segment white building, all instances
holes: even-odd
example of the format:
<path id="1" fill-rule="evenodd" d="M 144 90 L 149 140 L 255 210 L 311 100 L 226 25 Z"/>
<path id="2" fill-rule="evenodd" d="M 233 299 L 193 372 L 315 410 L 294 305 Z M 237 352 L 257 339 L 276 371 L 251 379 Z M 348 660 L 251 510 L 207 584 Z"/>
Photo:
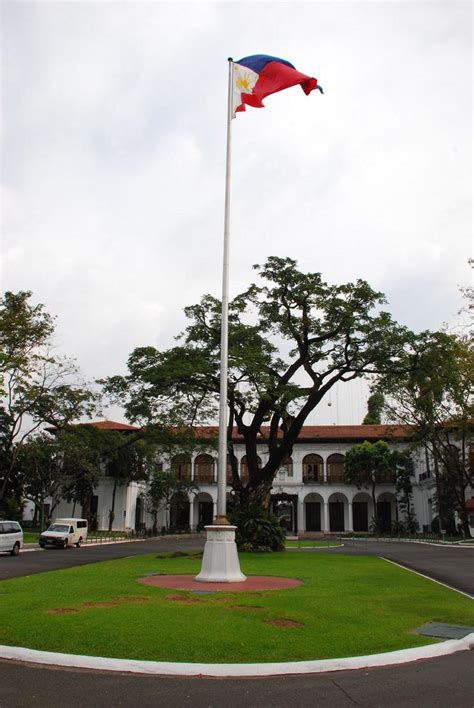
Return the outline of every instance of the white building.
<path id="1" fill-rule="evenodd" d="M 405 449 L 410 445 L 410 432 L 408 426 L 394 425 L 334 425 L 330 426 L 304 426 L 291 455 L 279 469 L 273 484 L 272 501 L 273 510 L 287 530 L 294 533 L 323 533 L 368 532 L 375 512 L 369 487 L 360 489 L 344 481 L 344 459 L 347 452 L 353 445 L 367 440 L 373 442 L 384 439 L 392 448 Z M 216 514 L 217 496 L 217 455 L 214 447 L 191 455 L 178 453 L 171 458 L 164 456 L 160 458 L 165 470 L 173 467 L 178 474 L 194 481 L 199 490 L 170 509 L 170 527 L 181 530 L 197 530 L 210 523 Z M 114 530 L 128 530 L 152 527 L 152 516 L 145 510 L 144 498 L 146 482 L 134 482 L 116 489 Z M 413 507 L 420 529 L 428 532 L 435 514 L 435 485 L 425 454 L 414 454 L 415 472 L 413 482 Z M 389 477 L 377 484 L 376 493 L 377 516 L 388 531 L 398 513 L 394 479 Z M 113 485 L 113 478 L 104 476 L 96 487 L 92 507 L 99 529 L 108 529 Z M 239 472 L 243 482 L 248 476 L 244 443 L 236 433 L 234 440 L 234 448 L 239 464 Z M 100 428 L 127 432 L 139 429 L 123 424 L 104 421 L 92 424 Z M 64 501 L 55 509 L 55 516 L 79 515 L 80 511 Z M 268 454 L 263 439 L 257 450 L 261 461 L 264 465 Z M 216 429 L 204 428 L 200 430 L 204 437 Z M 163 511 L 159 518 L 159 526 L 165 526 L 165 515 Z M 232 474 L 228 469 L 228 483 Z M 471 526 L 474 526 L 474 508 Z"/>

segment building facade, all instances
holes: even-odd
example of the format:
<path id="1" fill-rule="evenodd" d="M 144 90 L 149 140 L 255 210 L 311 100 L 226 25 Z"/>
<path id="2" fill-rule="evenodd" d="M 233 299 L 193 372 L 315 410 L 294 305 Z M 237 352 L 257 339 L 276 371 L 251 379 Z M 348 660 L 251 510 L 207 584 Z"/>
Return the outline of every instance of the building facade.
<path id="1" fill-rule="evenodd" d="M 372 425 L 338 426 L 304 426 L 290 458 L 285 460 L 276 474 L 272 491 L 272 509 L 289 534 L 370 532 L 372 520 L 376 515 L 383 530 L 389 531 L 399 516 L 394 478 L 388 475 L 377 484 L 374 503 L 368 483 L 360 489 L 345 482 L 344 469 L 345 454 L 353 445 L 368 440 L 372 442 L 384 439 L 392 449 L 406 450 L 410 445 L 410 430 L 404 425 Z M 179 500 L 167 512 L 161 510 L 158 521 L 159 528 L 167 526 L 180 531 L 196 531 L 211 523 L 216 514 L 217 500 L 217 455 L 214 447 L 191 454 L 160 455 L 159 459 L 164 470 L 173 468 L 177 475 L 192 480 L 197 487 L 196 491 Z M 113 530 L 141 530 L 152 527 L 153 519 L 147 510 L 145 500 L 146 482 L 133 482 L 116 489 Z M 429 463 L 424 453 L 414 451 L 415 470 L 413 480 L 413 509 L 421 531 L 429 531 L 436 513 L 435 486 Z M 95 489 L 92 506 L 98 529 L 108 529 L 114 479 L 104 475 Z M 234 437 L 234 448 L 242 481 L 249 479 L 244 446 L 237 433 Z M 55 510 L 56 518 L 80 514 L 72 505 L 63 500 Z M 139 429 L 108 421 L 95 424 L 99 427 L 127 431 Z M 266 443 L 262 438 L 258 451 L 261 464 L 265 464 L 267 457 Z M 229 469 L 227 474 L 229 495 L 231 490 L 231 474 Z M 215 429 L 200 429 L 204 437 Z M 474 532 L 474 512 L 473 508 L 472 525 Z"/>

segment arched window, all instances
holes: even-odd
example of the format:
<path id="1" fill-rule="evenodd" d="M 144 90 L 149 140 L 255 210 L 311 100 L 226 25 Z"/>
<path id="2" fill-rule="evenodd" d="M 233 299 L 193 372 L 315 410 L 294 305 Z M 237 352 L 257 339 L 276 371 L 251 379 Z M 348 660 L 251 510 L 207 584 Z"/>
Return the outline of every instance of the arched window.
<path id="1" fill-rule="evenodd" d="M 171 460 L 171 469 L 174 474 L 180 479 L 191 479 L 191 456 L 184 454 L 179 454 L 174 456 Z"/>
<path id="2" fill-rule="evenodd" d="M 291 457 L 287 455 L 287 457 L 283 459 L 281 463 L 279 468 L 278 473 L 280 477 L 293 477 L 293 462 Z"/>
<path id="3" fill-rule="evenodd" d="M 335 482 L 344 482 L 344 456 L 341 454 L 331 454 L 327 459 L 327 479 L 328 483 Z"/>
<path id="4" fill-rule="evenodd" d="M 303 483 L 307 484 L 317 482 L 323 482 L 323 475 L 324 463 L 322 457 L 316 454 L 308 454 L 303 459 Z"/>
<path id="5" fill-rule="evenodd" d="M 243 456 L 240 463 L 240 478 L 242 483 L 247 483 L 249 478 L 248 465 L 247 460 L 247 456 Z M 259 470 L 262 465 L 261 457 L 257 456 L 257 464 Z"/>
<path id="6" fill-rule="evenodd" d="M 201 454 L 196 457 L 194 463 L 194 480 L 198 483 L 213 483 L 214 481 L 215 462 L 212 456 L 207 454 Z"/>

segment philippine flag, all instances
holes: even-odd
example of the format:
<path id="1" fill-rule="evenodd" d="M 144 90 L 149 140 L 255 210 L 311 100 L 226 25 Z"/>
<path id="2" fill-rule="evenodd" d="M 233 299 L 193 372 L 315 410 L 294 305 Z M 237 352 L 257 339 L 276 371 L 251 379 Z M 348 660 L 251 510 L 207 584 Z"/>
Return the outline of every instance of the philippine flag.
<path id="1" fill-rule="evenodd" d="M 321 87 L 317 85 L 317 79 L 308 76 L 298 72 L 291 63 L 283 59 L 267 55 L 253 55 L 242 59 L 233 64 L 233 116 L 237 112 L 246 111 L 246 104 L 257 108 L 264 107 L 263 99 L 269 95 L 299 84 L 307 95 L 316 88 L 323 93 Z"/>

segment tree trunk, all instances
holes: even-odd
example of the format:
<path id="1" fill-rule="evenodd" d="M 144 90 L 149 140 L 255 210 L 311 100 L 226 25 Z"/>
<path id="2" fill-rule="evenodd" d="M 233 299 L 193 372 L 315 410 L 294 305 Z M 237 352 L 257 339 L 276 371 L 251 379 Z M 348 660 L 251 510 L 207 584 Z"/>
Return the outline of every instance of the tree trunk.
<path id="1" fill-rule="evenodd" d="M 374 531 L 379 532 L 379 522 L 377 510 L 375 490 L 376 488 L 375 479 L 375 475 L 376 474 L 372 473 L 371 478 L 371 493 L 373 505 L 373 521 Z"/>
<path id="2" fill-rule="evenodd" d="M 117 479 L 114 479 L 114 484 L 112 496 L 112 502 L 111 509 L 109 513 L 109 521 L 108 532 L 112 531 L 113 522 L 115 517 L 115 501 L 117 485 Z"/>

